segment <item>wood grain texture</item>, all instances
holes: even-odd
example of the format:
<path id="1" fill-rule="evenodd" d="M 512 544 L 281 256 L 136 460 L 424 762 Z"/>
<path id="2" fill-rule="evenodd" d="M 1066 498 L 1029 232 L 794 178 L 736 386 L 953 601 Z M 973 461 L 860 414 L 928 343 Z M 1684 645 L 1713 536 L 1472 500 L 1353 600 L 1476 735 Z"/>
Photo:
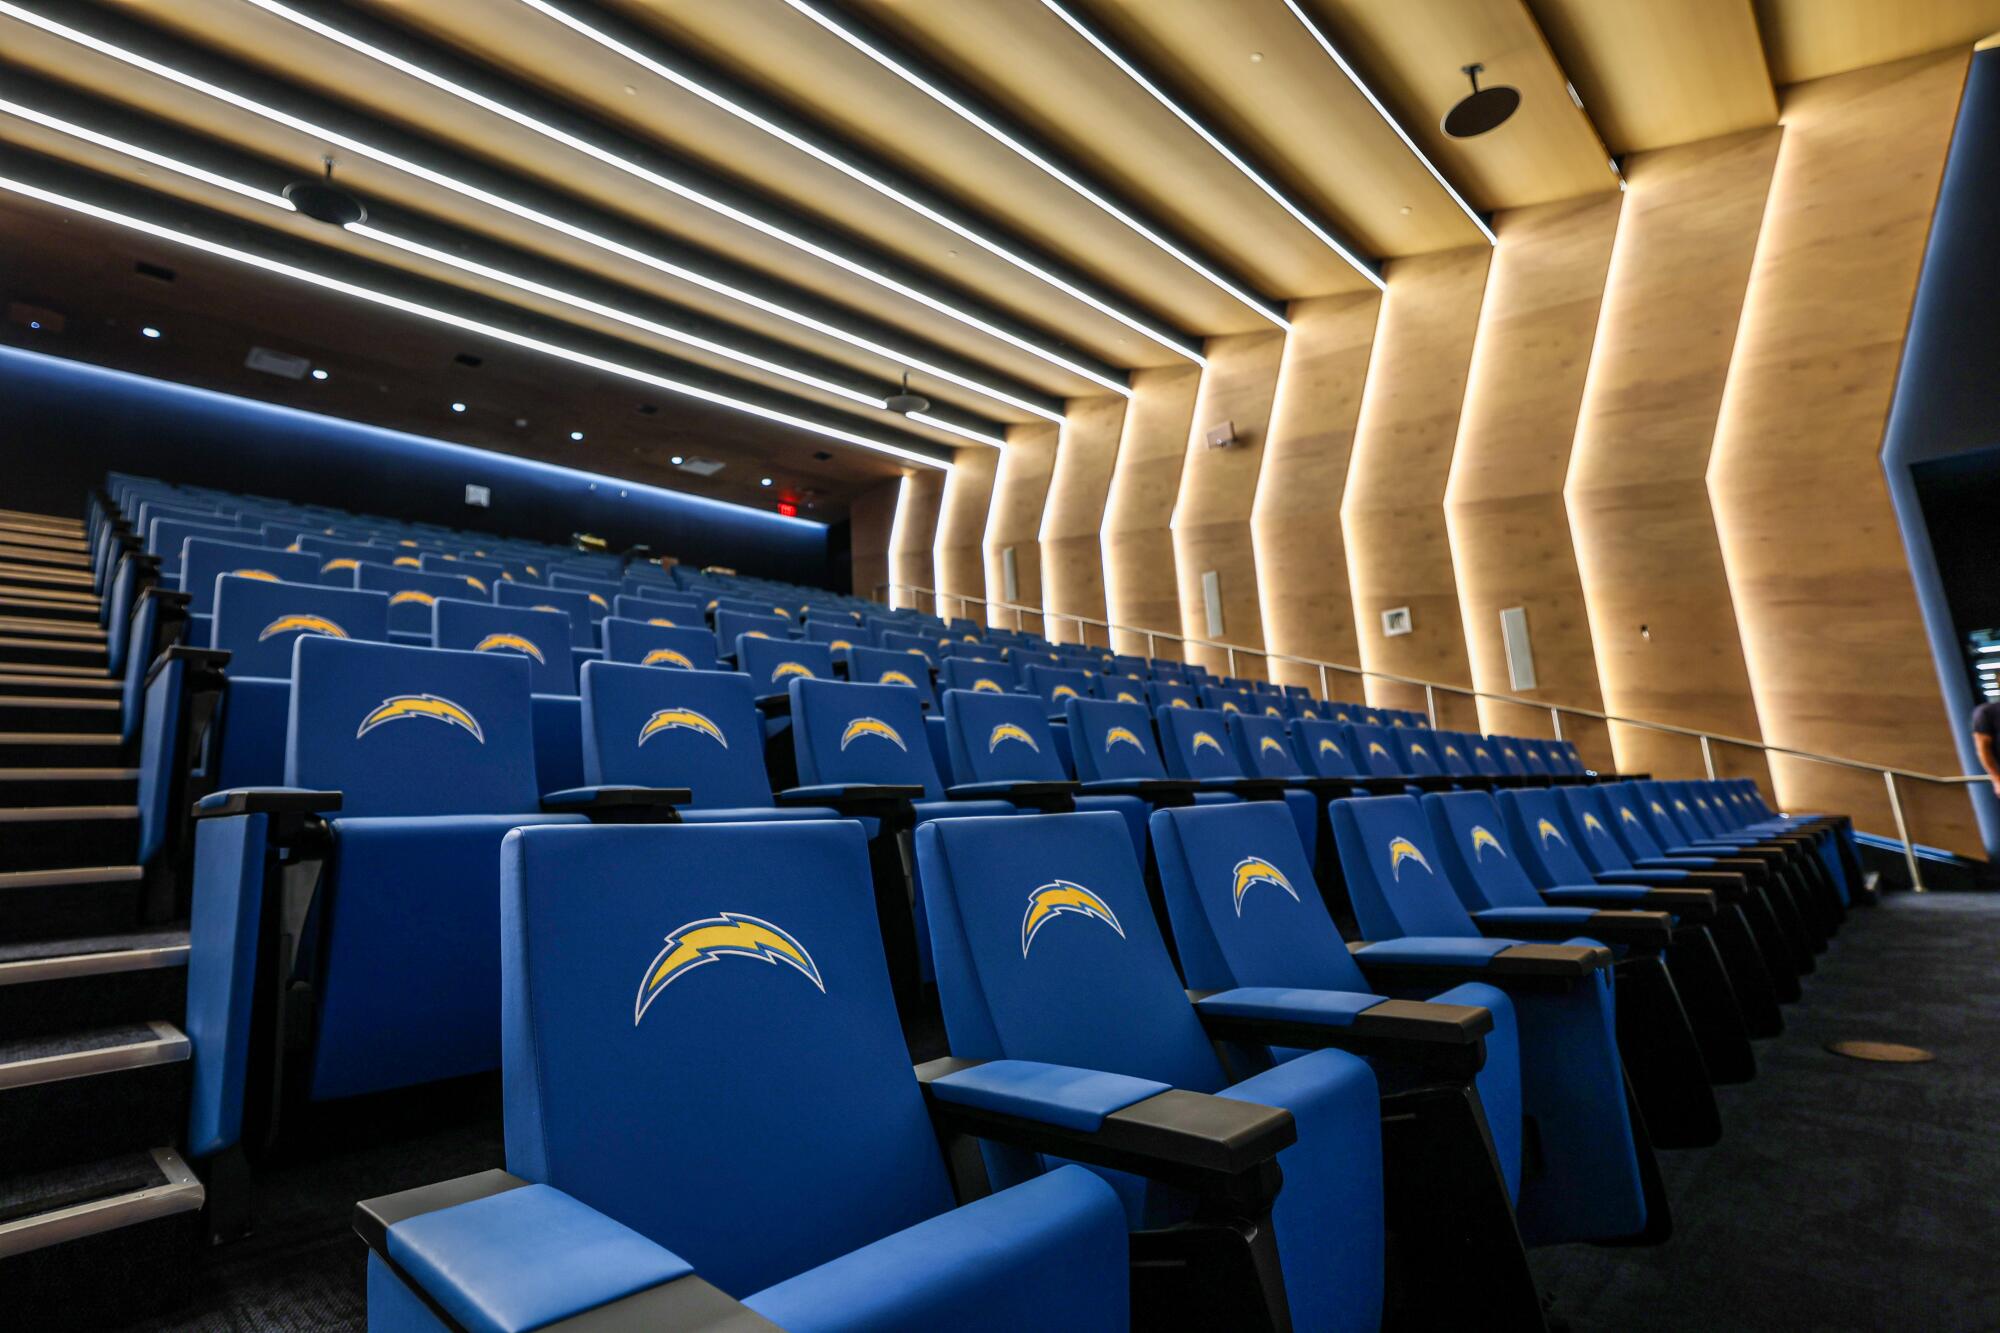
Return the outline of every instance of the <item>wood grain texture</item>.
<path id="1" fill-rule="evenodd" d="M 1172 366 L 1134 372 L 1130 382 L 1134 394 L 1127 405 L 1101 533 L 1109 617 L 1114 623 L 1178 636 L 1181 630 L 1174 542 L 1169 527 L 1178 493 L 1202 370 L 1194 366 Z M 1120 631 L 1112 635 L 1116 652 L 1147 653 L 1148 641 L 1143 633 Z M 1173 658 L 1181 656 L 1177 642 L 1153 640 L 1152 655 Z"/>
<path id="2" fill-rule="evenodd" d="M 1263 648 L 1263 626 L 1250 521 L 1273 409 L 1287 335 L 1273 331 L 1212 338 L 1205 344 L 1206 365 L 1196 399 L 1180 487 L 1172 519 L 1182 633 L 1190 639 L 1209 637 L 1202 588 L 1203 573 L 1214 570 L 1220 577 L 1223 624 L 1220 639 L 1253 651 Z M 1257 679 L 1263 675 L 1262 657 L 1236 653 L 1233 673 L 1225 650 L 1188 645 L 1188 659 L 1203 662 L 1212 671 Z M 1205 433 L 1227 422 L 1233 427 L 1236 442 L 1227 449 L 1208 448 Z"/>
<path id="3" fill-rule="evenodd" d="M 1972 44 L 2000 29 L 2000 2 L 1993 0 L 1771 0 L 1756 0 L 1756 10 L 1775 80 L 1782 86 L 1952 48 L 1964 54 Z"/>
<path id="4" fill-rule="evenodd" d="M 1010 426 L 995 479 L 983 546 L 988 597 L 997 602 L 1011 601 L 1022 607 L 1039 607 L 1043 603 L 1039 534 L 1057 449 L 1060 428 L 1052 422 Z M 987 623 L 1041 634 L 1043 618 L 1030 612 L 993 609 Z M 1014 550 L 1017 582 L 1013 597 L 1008 597 L 1004 574 L 1005 551 Z"/>
<path id="5" fill-rule="evenodd" d="M 865 597 L 879 596 L 878 589 L 889 582 L 891 536 L 903 479 L 899 478 L 880 484 L 857 497 L 850 509 L 850 592 Z"/>
<path id="6" fill-rule="evenodd" d="M 1251 527 L 1265 644 L 1273 653 L 1353 664 L 1358 658 L 1339 514 L 1354 442 L 1354 431 L 1381 307 L 1380 295 L 1371 292 L 1293 302 L 1264 457 L 1256 486 Z M 1318 689 L 1317 668 L 1272 659 L 1269 663 L 1271 679 Z"/>
<path id="7" fill-rule="evenodd" d="M 935 545 L 943 495 L 947 479 L 946 473 L 926 469 L 909 474 L 901 491 L 890 551 L 891 569 L 895 582 L 906 588 L 936 589 Z M 936 599 L 930 594 L 903 594 L 894 603 L 934 612 Z"/>
<path id="8" fill-rule="evenodd" d="M 1576 432 L 1565 495 L 1606 712 L 1756 739 L 1758 721 L 1704 479 L 1745 292 L 1782 133 L 1774 127 L 1640 155 L 1627 161 L 1628 187 Z M 1700 777 L 1705 770 L 1698 740 L 1619 725 L 1611 735 L 1618 769 L 1674 777 Z M 1759 752 L 1733 749 L 1715 754 L 1718 770 L 1769 781 Z"/>
<path id="9" fill-rule="evenodd" d="M 983 602 L 987 594 L 983 544 L 1000 452 L 986 447 L 967 447 L 957 451 L 952 472 L 944 487 L 934 548 L 938 598 L 937 614 L 949 618 L 961 616 L 986 624 Z"/>
<path id="10" fill-rule="evenodd" d="M 1764 738 L 1776 744 L 1936 773 L 1960 771 L 1879 456 L 1901 350 L 1968 57 L 1954 51 L 1838 75 L 1787 89 L 1783 103 L 1784 138 L 1746 297 L 1707 480 Z M 1864 829 L 1894 831 L 1882 782 L 1870 773 L 1775 758 L 1772 773 L 1787 809 L 1845 809 Z M 1923 840 L 1974 853 L 1981 845 L 1964 792 L 1952 788 L 1912 798 L 1913 833 Z"/>
<path id="11" fill-rule="evenodd" d="M 1355 433 L 1354 450 L 1340 513 L 1361 666 L 1369 669 L 1471 687 L 1472 679 L 1442 507 L 1492 251 L 1484 245 L 1394 261 L 1384 268 L 1388 284 Z M 1365 701 L 1378 706 L 1421 709 L 1425 704 L 1423 689 L 1372 679 L 1365 683 Z M 1463 696 L 1438 695 L 1439 722 L 1449 729 L 1478 729 L 1477 709 Z M 1412 632 L 1390 638 L 1381 634 L 1382 611 L 1410 607 Z M 1342 698 L 1358 699 L 1364 687 L 1352 681 L 1335 687 Z"/>
<path id="12" fill-rule="evenodd" d="M 1104 559 L 1101 534 L 1127 401 L 1119 397 L 1072 399 L 1067 406 L 1040 532 L 1044 603 L 1049 612 L 1047 636 L 1056 641 L 1108 646 L 1108 635 L 1098 626 L 1082 626 L 1057 612 L 1107 620 Z"/>
<path id="13" fill-rule="evenodd" d="M 1516 210 L 1495 218 L 1499 241 L 1494 251 L 1445 499 L 1445 513 L 1474 680 L 1484 690 L 1599 710 L 1602 699 L 1562 493 L 1621 202 L 1613 195 Z M 1498 614 L 1510 607 L 1525 607 L 1538 687 L 1516 692 L 1510 685 Z M 1546 737 L 1553 727 L 1546 710 L 1482 699 L 1479 709 L 1486 732 Z M 1610 745 L 1603 726 L 1566 718 L 1564 729 L 1593 767 L 1610 767 Z"/>

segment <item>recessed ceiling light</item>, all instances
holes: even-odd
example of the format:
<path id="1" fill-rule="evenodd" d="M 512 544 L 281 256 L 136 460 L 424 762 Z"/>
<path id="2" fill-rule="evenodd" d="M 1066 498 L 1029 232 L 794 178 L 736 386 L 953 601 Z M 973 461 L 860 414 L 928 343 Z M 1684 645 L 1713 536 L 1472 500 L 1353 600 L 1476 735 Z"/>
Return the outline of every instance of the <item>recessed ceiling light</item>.
<path id="1" fill-rule="evenodd" d="M 162 336 L 161 332 L 158 328 L 151 326 L 145 326 L 140 331 L 143 336 L 149 339 L 158 339 Z"/>
<path id="2" fill-rule="evenodd" d="M 326 381 L 329 377 L 329 372 L 324 369 L 316 368 L 310 372 L 312 379 L 320 381 Z"/>
<path id="3" fill-rule="evenodd" d="M 677 454 L 670 457 L 670 464 L 677 466 L 682 464 L 684 460 L 682 455 Z"/>
<path id="4" fill-rule="evenodd" d="M 569 438 L 573 441 L 582 441 L 585 435 L 580 431 L 574 430 L 569 433 Z"/>
<path id="5" fill-rule="evenodd" d="M 466 411 L 466 405 L 462 402 L 455 402 L 450 405 L 451 409 L 454 413 L 462 413 Z"/>
<path id="6" fill-rule="evenodd" d="M 760 486 L 767 487 L 771 486 L 773 483 L 773 479 L 769 477 L 764 477 L 760 479 Z"/>
<path id="7" fill-rule="evenodd" d="M 1261 63 L 1264 58 L 1263 53 L 1254 51 L 1250 53 L 1249 58 L 1252 63 Z"/>

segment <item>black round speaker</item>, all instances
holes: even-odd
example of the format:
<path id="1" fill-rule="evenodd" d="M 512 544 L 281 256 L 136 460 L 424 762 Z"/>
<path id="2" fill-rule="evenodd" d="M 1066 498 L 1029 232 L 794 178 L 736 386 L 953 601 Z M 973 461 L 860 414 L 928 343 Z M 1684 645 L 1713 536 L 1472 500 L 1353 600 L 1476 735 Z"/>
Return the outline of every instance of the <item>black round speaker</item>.
<path id="1" fill-rule="evenodd" d="M 284 187 L 283 195 L 302 215 L 330 225 L 344 226 L 364 221 L 368 212 L 360 199 L 324 180 L 302 180 Z"/>
<path id="2" fill-rule="evenodd" d="M 1489 132 L 1508 120 L 1518 108 L 1521 100 L 1518 90 L 1510 86 L 1502 85 L 1481 89 L 1477 81 L 1482 65 L 1474 64 L 1462 68 L 1471 80 L 1472 91 L 1452 107 L 1443 117 L 1442 129 L 1453 138 L 1470 138 Z"/>
<path id="3" fill-rule="evenodd" d="M 912 392 L 909 388 L 907 371 L 902 378 L 901 390 L 886 397 L 885 405 L 889 410 L 906 415 L 927 411 L 931 406 L 930 400 L 920 394 Z"/>

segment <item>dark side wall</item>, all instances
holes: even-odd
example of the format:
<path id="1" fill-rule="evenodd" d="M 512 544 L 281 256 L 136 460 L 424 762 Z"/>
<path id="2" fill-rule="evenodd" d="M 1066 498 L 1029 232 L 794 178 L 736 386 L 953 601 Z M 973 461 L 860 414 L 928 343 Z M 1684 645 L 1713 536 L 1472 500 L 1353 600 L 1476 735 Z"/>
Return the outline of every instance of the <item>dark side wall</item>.
<path id="1" fill-rule="evenodd" d="M 826 526 L 633 483 L 7 348 L 0 348 L 0 451 L 6 482 L 0 507 L 80 516 L 88 489 L 114 470 L 518 537 L 565 543 L 577 531 L 605 537 L 615 549 L 639 543 L 691 563 L 728 565 L 742 572 L 821 586 L 835 586 Z M 468 507 L 463 500 L 468 482 L 491 488 L 491 509 Z"/>

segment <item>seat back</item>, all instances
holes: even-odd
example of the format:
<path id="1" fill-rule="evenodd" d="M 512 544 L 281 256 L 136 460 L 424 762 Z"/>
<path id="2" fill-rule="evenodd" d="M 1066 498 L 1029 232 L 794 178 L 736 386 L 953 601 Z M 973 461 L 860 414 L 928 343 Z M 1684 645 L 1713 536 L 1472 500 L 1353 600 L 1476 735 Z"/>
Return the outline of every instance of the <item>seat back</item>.
<path id="1" fill-rule="evenodd" d="M 478 597 L 490 600 L 493 595 L 492 589 L 501 582 L 506 581 L 504 567 L 497 563 L 443 554 L 426 554 L 420 557 L 420 569 L 425 572 L 464 578 Z"/>
<path id="2" fill-rule="evenodd" d="M 1359 723 L 1363 721 L 1367 710 L 1365 705 L 1349 701 L 1334 700 L 1326 702 L 1320 710 L 1322 719 L 1342 724 Z"/>
<path id="3" fill-rule="evenodd" d="M 795 678 L 787 682 L 791 698 L 792 734 L 799 779 L 805 785 L 849 783 L 922 786 L 927 800 L 943 799 L 942 785 L 925 737 L 921 706 L 916 693 L 902 685 L 877 685 Z"/>
<path id="4" fill-rule="evenodd" d="M 1145 705 L 1147 701 L 1147 681 L 1120 674 L 1093 676 L 1096 692 L 1095 697 L 1107 701 Z"/>
<path id="5" fill-rule="evenodd" d="M 950 1050 L 963 1058 L 1036 1060 L 1153 1079 L 1193 1091 L 1216 1091 L 1223 1073 L 1182 988 L 1153 915 L 1133 842 L 1121 817 L 1108 812 L 936 820 L 920 827 L 915 841 Z"/>
<path id="6" fill-rule="evenodd" d="M 865 844 L 855 822 L 815 821 L 784 824 L 521 829 L 505 841 L 501 869 L 501 1000 L 508 1170 L 560 1189 L 667 1247 L 721 1289 L 745 1296 L 951 1208 L 951 1192 L 907 1055 L 878 938 Z"/>
<path id="7" fill-rule="evenodd" d="M 555 570 L 550 576 L 550 584 L 553 589 L 580 592 L 589 606 L 592 620 L 597 622 L 611 614 L 613 598 L 622 590 L 616 579 L 598 578 Z"/>
<path id="8" fill-rule="evenodd" d="M 1395 739 L 1400 747 L 1400 759 L 1409 773 L 1418 776 L 1443 776 L 1446 772 L 1440 758 L 1440 747 L 1436 734 L 1424 729 L 1409 727 L 1397 733 Z"/>
<path id="9" fill-rule="evenodd" d="M 1416 797 L 1395 796 L 1332 801 L 1329 814 L 1342 872 L 1363 936 L 1373 941 L 1412 936 L 1476 937 L 1478 933 L 1446 875 L 1446 864 Z"/>
<path id="10" fill-rule="evenodd" d="M 1669 784 L 1657 781 L 1643 781 L 1632 784 L 1644 803 L 1644 812 L 1650 819 L 1653 832 L 1668 846 L 1683 845 L 1701 840 L 1703 832 L 1697 829 L 1689 803 Z"/>
<path id="11" fill-rule="evenodd" d="M 570 620 L 564 613 L 442 597 L 433 606 L 433 637 L 439 649 L 519 654 L 530 662 L 531 690 L 540 694 L 573 695 L 577 693 L 576 669 L 570 641 Z"/>
<path id="12" fill-rule="evenodd" d="M 1618 817 L 1601 790 L 1591 787 L 1573 786 L 1557 789 L 1554 793 L 1568 815 L 1566 826 L 1575 831 L 1577 852 L 1594 872 L 1613 873 L 1631 868 L 1632 861 L 1613 830 Z"/>
<path id="13" fill-rule="evenodd" d="M 520 656 L 440 650 L 308 635 L 295 640 L 285 779 L 288 786 L 343 792 L 342 816 L 523 813 L 538 809 L 529 662 Z"/>
<path id="14" fill-rule="evenodd" d="M 358 586 L 363 590 L 384 592 L 389 595 L 389 624 L 392 632 L 429 635 L 432 630 L 435 604 L 441 597 L 469 598 L 473 591 L 462 579 L 450 576 L 426 574 L 418 570 L 386 565 L 362 564 L 359 569 Z"/>
<path id="15" fill-rule="evenodd" d="M 936 707 L 936 696 L 927 662 L 920 657 L 913 660 L 912 654 L 858 645 L 848 651 L 848 680 L 857 683 L 883 684 L 907 686 L 918 691 L 924 708 L 928 709 Z"/>
<path id="16" fill-rule="evenodd" d="M 1188 985 L 1201 991 L 1263 986 L 1356 992 L 1371 990 L 1347 950 L 1325 906 L 1293 820 L 1278 802 L 1242 802 L 1159 810 L 1150 819 L 1153 845 L 1180 964 Z"/>
<path id="17" fill-rule="evenodd" d="M 1149 659 L 1148 673 L 1153 681 L 1170 684 L 1185 684 L 1187 680 L 1187 672 L 1183 663 L 1162 659 Z"/>
<path id="18" fill-rule="evenodd" d="M 784 641 L 791 637 L 791 622 L 783 617 L 769 614 L 754 614 L 725 608 L 717 610 L 714 617 L 716 651 L 722 657 L 734 656 L 739 637 L 746 636 Z"/>
<path id="19" fill-rule="evenodd" d="M 604 659 L 608 661 L 696 670 L 714 670 L 717 659 L 714 636 L 704 628 L 664 627 L 647 622 L 614 617 L 603 623 Z"/>
<path id="20" fill-rule="evenodd" d="M 1198 691 L 1201 707 L 1206 710 L 1228 713 L 1261 713 L 1261 706 L 1254 703 L 1250 690 L 1216 684 L 1202 685 Z"/>
<path id="21" fill-rule="evenodd" d="M 1594 882 L 1593 869 L 1579 852 L 1585 837 L 1559 793 L 1575 789 L 1525 788 L 1498 792 L 1495 799 L 1507 823 L 1511 841 L 1529 878 L 1540 887 L 1588 885 Z"/>
<path id="22" fill-rule="evenodd" d="M 735 649 L 738 668 L 755 682 L 760 694 L 782 693 L 788 680 L 795 677 L 834 678 L 832 649 L 824 644 L 792 639 L 761 639 L 743 635 L 736 640 Z"/>
<path id="23" fill-rule="evenodd" d="M 387 595 L 324 587 L 311 583 L 274 582 L 226 575 L 219 577 L 211 639 L 213 646 L 232 653 L 227 669 L 229 676 L 291 679 L 293 641 L 303 635 L 326 635 L 334 638 L 381 642 L 387 640 Z"/>
<path id="24" fill-rule="evenodd" d="M 178 587 L 185 546 L 192 539 L 204 539 L 241 544 L 250 537 L 246 530 L 229 524 L 227 520 L 218 515 L 205 520 L 158 517 L 150 519 L 144 528 L 146 549 L 160 558 L 160 579 Z"/>
<path id="25" fill-rule="evenodd" d="M 872 637 L 866 629 L 859 624 L 823 619 L 809 619 L 805 624 L 803 637 L 808 641 L 827 645 L 835 653 L 847 652 L 857 647 L 872 646 Z"/>
<path id="26" fill-rule="evenodd" d="M 1595 789 L 1602 799 L 1609 826 L 1631 860 L 1637 862 L 1664 856 L 1666 846 L 1679 844 L 1680 838 L 1668 834 L 1663 823 L 1656 824 L 1648 804 L 1636 781 L 1601 785 Z M 1663 835 L 1671 837 L 1671 841 L 1663 841 Z"/>
<path id="27" fill-rule="evenodd" d="M 1465 737 L 1460 733 L 1444 731 L 1434 731 L 1427 734 L 1427 739 L 1441 769 L 1446 775 L 1454 777 L 1466 777 L 1477 776 L 1471 761 L 1471 749 Z"/>
<path id="28" fill-rule="evenodd" d="M 1352 752 L 1352 741 L 1345 724 L 1324 720 L 1300 720 L 1291 726 L 1295 756 L 1303 771 L 1316 777 L 1354 777 L 1362 775 Z"/>
<path id="29" fill-rule="evenodd" d="M 547 587 L 531 583 L 507 582 L 499 585 L 495 593 L 495 601 L 502 606 L 522 606 L 537 609 L 562 611 L 571 618 L 571 646 L 588 648 L 597 646 L 598 639 L 592 605 L 587 594 L 578 591 Z"/>
<path id="30" fill-rule="evenodd" d="M 1219 710 L 1163 708 L 1156 715 L 1161 747 L 1170 774 L 1176 777 L 1201 779 L 1242 777 L 1246 775 L 1229 742 L 1228 715 Z"/>
<path id="31" fill-rule="evenodd" d="M 311 555 L 280 551 L 268 547 L 194 537 L 185 543 L 185 554 L 181 567 L 180 588 L 190 595 L 189 613 L 204 616 L 214 613 L 217 580 L 227 575 L 249 580 L 314 584 L 318 579 L 318 559 Z"/>
<path id="32" fill-rule="evenodd" d="M 973 639 L 948 634 L 939 637 L 936 641 L 937 650 L 942 658 L 960 658 L 978 662 L 1003 663 L 1007 661 L 1005 648 Z"/>
<path id="33" fill-rule="evenodd" d="M 1031 663 L 1025 667 L 1025 683 L 1028 689 L 1059 712 L 1067 698 L 1099 698 L 1095 685 L 1097 678 L 1094 674 L 1083 670 L 1048 666 Z"/>
<path id="34" fill-rule="evenodd" d="M 960 782 L 1021 781 L 1063 781 L 1068 776 L 1059 757 L 1043 703 L 1030 695 L 981 693 L 965 690 L 946 690 L 942 701 L 949 746 L 950 764 L 954 777 Z"/>
<path id="35" fill-rule="evenodd" d="M 763 753 L 763 726 L 754 700 L 759 687 L 747 674 L 706 670 L 663 671 L 626 663 L 591 661 L 582 670 L 584 780 L 589 784 L 689 788 L 696 808 L 760 808 L 772 805 L 772 793 Z"/>
<path id="36" fill-rule="evenodd" d="M 1189 709 L 1199 706 L 1199 698 L 1195 687 L 1184 683 L 1161 681 L 1155 681 L 1147 686 L 1146 692 L 1149 705 L 1155 711 L 1168 708 Z"/>
<path id="37" fill-rule="evenodd" d="M 941 690 L 957 689 L 993 693 L 1011 693 L 1018 689 L 1019 682 L 1014 666 L 1004 662 L 958 657 L 946 657 L 940 663 L 938 681 Z"/>
<path id="38" fill-rule="evenodd" d="M 900 629 L 884 629 L 880 634 L 879 645 L 886 650 L 921 655 L 928 666 L 940 656 L 935 637 Z"/>
<path id="39" fill-rule="evenodd" d="M 1362 723 L 1344 724 L 1344 733 L 1347 739 L 1346 749 L 1364 776 L 1397 777 L 1408 776 L 1397 750 L 1399 740 L 1387 727 Z"/>
<path id="40" fill-rule="evenodd" d="M 1545 905 L 1522 863 L 1517 841 L 1511 840 L 1505 817 L 1490 794 L 1482 791 L 1425 794 L 1420 800 L 1442 862 L 1438 868 L 1469 910 L 1504 907 L 1539 907 Z"/>
<path id="41" fill-rule="evenodd" d="M 1151 715 L 1141 705 L 1091 700 L 1066 700 L 1064 706 L 1075 776 L 1084 781 L 1165 779 L 1168 775 L 1155 740 Z"/>
<path id="42" fill-rule="evenodd" d="M 1505 774 L 1516 777 L 1529 776 L 1531 772 L 1515 738 L 1498 735 L 1489 735 L 1486 739 L 1487 746 L 1491 751 Z"/>
<path id="43" fill-rule="evenodd" d="M 1258 716 L 1230 715 L 1225 719 L 1229 736 L 1242 770 L 1254 776 L 1280 778 L 1303 778 L 1304 773 L 1288 740 L 1285 722 L 1278 719 Z"/>
<path id="44" fill-rule="evenodd" d="M 1513 743 L 1520 754 L 1523 764 L 1531 775 L 1542 777 L 1554 776 L 1558 771 L 1565 771 L 1551 764 L 1540 741 L 1532 738 L 1515 738 Z"/>

